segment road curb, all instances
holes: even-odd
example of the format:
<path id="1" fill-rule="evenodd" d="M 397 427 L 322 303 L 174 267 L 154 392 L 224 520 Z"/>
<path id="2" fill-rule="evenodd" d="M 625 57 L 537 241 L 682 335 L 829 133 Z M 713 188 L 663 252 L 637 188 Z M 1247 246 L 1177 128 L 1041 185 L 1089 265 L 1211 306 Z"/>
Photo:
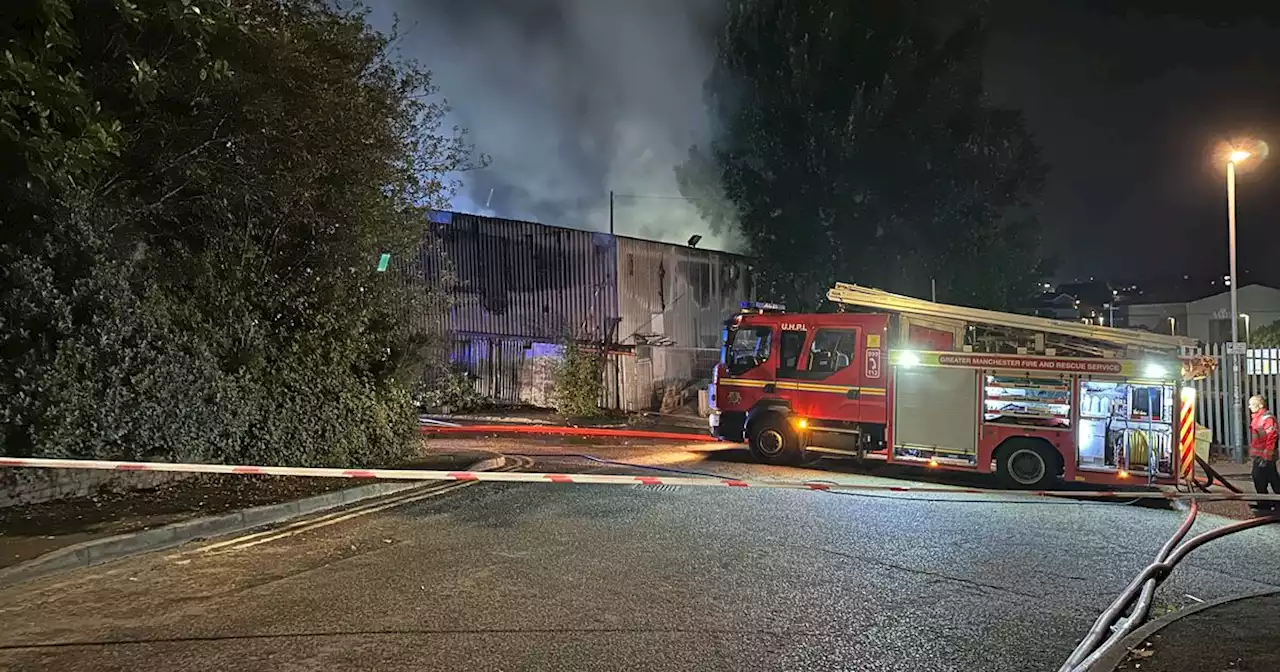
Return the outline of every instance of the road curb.
<path id="1" fill-rule="evenodd" d="M 1165 628 L 1183 618 L 1209 609 L 1244 600 L 1280 594 L 1280 588 L 1276 588 L 1239 596 L 1234 596 L 1206 602 L 1171 613 L 1144 624 L 1123 640 L 1113 652 L 1099 659 L 1097 663 L 1090 668 L 1091 672 L 1113 672 L 1124 662 L 1131 651 Z"/>
<path id="2" fill-rule="evenodd" d="M 720 440 L 706 432 L 682 432 L 594 426 L 544 425 L 492 425 L 460 425 L 456 426 L 428 425 L 420 426 L 419 431 L 425 435 L 524 435 L 580 437 L 584 438 L 643 439 L 677 441 L 686 441 L 690 443 L 716 443 Z"/>
<path id="3" fill-rule="evenodd" d="M 422 417 L 433 420 L 453 422 L 471 422 L 506 423 L 528 425 L 552 425 L 552 421 L 544 419 L 518 416 L 475 415 L 463 414 L 422 414 Z"/>
<path id="4" fill-rule="evenodd" d="M 32 559 L 0 570 L 0 589 L 43 576 L 65 570 L 87 567 L 145 552 L 161 550 L 194 540 L 219 536 L 283 522 L 305 515 L 338 508 L 361 501 L 439 484 L 431 481 L 419 482 L 384 482 L 338 490 L 293 501 L 250 508 L 226 514 L 182 521 L 161 527 L 92 540 L 54 550 Z M 506 457 L 495 453 L 466 467 L 464 471 L 490 471 L 506 466 Z"/>

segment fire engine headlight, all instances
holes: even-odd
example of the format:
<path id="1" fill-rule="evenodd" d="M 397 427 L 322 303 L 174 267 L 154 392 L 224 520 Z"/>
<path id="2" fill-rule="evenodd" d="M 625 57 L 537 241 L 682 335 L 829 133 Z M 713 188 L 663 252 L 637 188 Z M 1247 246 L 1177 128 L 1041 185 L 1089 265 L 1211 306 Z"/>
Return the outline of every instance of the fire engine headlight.
<path id="1" fill-rule="evenodd" d="M 807 419 L 803 418 L 796 418 L 793 422 L 796 429 L 803 430 L 808 427 L 808 423 Z"/>

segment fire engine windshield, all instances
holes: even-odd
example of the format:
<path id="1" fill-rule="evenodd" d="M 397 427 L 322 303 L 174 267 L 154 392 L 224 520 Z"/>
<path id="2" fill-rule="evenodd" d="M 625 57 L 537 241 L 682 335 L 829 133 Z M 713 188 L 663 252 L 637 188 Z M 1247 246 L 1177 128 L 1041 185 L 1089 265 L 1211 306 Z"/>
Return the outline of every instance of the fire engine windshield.
<path id="1" fill-rule="evenodd" d="M 768 359 L 771 345 L 772 328 L 765 326 L 757 327 L 743 327 L 735 330 L 731 330 L 728 336 L 726 363 L 731 374 L 739 374 L 760 365 Z"/>

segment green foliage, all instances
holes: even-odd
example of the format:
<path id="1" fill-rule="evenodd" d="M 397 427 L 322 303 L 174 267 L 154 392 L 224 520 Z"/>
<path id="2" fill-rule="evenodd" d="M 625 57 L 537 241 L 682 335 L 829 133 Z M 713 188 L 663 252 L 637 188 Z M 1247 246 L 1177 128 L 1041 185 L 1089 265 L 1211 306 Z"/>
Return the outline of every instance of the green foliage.
<path id="1" fill-rule="evenodd" d="M 552 399 L 558 412 L 571 417 L 593 417 L 600 414 L 599 402 L 603 391 L 603 379 L 602 375 L 603 361 L 600 353 L 586 349 L 580 344 L 570 338 L 564 347 L 562 359 L 558 362 L 553 371 Z"/>
<path id="2" fill-rule="evenodd" d="M 0 339 L 0 452 L 12 454 L 344 464 L 393 462 L 414 444 L 416 414 L 412 394 L 425 369 L 442 357 L 444 338 L 429 319 L 448 300 L 413 259 L 427 235 L 427 208 L 445 206 L 452 189 L 443 177 L 467 165 L 469 150 L 459 132 L 442 128 L 445 110 L 425 70 L 390 58 L 390 37 L 373 31 L 360 13 L 338 10 L 321 0 L 181 0 L 37 0 L 0 8 L 6 48 L 0 60 Z M 380 253 L 391 252 L 399 273 L 376 273 Z"/>
<path id="3" fill-rule="evenodd" d="M 1250 347 L 1260 347 L 1273 348 L 1280 347 L 1280 319 L 1267 325 L 1252 330 L 1249 334 Z"/>
<path id="4" fill-rule="evenodd" d="M 828 0 L 754 0 L 732 4 L 706 91 L 710 111 L 721 127 L 720 137 L 708 147 L 695 147 L 677 173 L 684 195 L 707 206 L 702 214 L 717 228 L 739 227 L 759 261 L 760 295 L 799 307 L 814 307 L 836 279 L 927 297 L 934 278 L 941 301 L 992 307 L 1012 307 L 1031 297 L 1034 283 L 1041 273 L 1038 224 L 1030 210 L 1046 173 L 1019 113 L 992 107 L 983 92 L 981 54 L 985 31 L 973 13 L 942 37 L 916 2 L 851 3 Z M 732 207 L 718 206 L 717 191 L 722 190 Z"/>
<path id="5" fill-rule="evenodd" d="M 425 374 L 415 399 L 420 408 L 453 413 L 472 411 L 482 406 L 485 401 L 475 387 L 475 383 L 465 369 L 455 366 L 436 366 Z"/>

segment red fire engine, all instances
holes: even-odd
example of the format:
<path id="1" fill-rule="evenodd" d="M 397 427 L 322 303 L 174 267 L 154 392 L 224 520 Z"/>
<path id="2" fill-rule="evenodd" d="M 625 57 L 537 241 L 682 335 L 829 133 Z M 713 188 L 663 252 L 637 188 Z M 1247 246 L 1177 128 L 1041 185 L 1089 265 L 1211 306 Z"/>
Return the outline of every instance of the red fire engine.
<path id="1" fill-rule="evenodd" d="M 839 282 L 827 295 L 843 313 L 787 313 L 782 306 L 754 302 L 725 323 L 723 352 L 710 388 L 711 432 L 722 440 L 747 443 L 755 458 L 770 463 L 802 464 L 826 455 L 843 455 L 948 469 L 998 473 L 1009 486 L 1040 488 L 1056 479 L 1105 484 L 1173 484 L 1190 476 L 1193 392 L 1184 382 L 1207 374 L 1214 360 L 1194 356 L 1194 339 L 940 304 Z"/>

